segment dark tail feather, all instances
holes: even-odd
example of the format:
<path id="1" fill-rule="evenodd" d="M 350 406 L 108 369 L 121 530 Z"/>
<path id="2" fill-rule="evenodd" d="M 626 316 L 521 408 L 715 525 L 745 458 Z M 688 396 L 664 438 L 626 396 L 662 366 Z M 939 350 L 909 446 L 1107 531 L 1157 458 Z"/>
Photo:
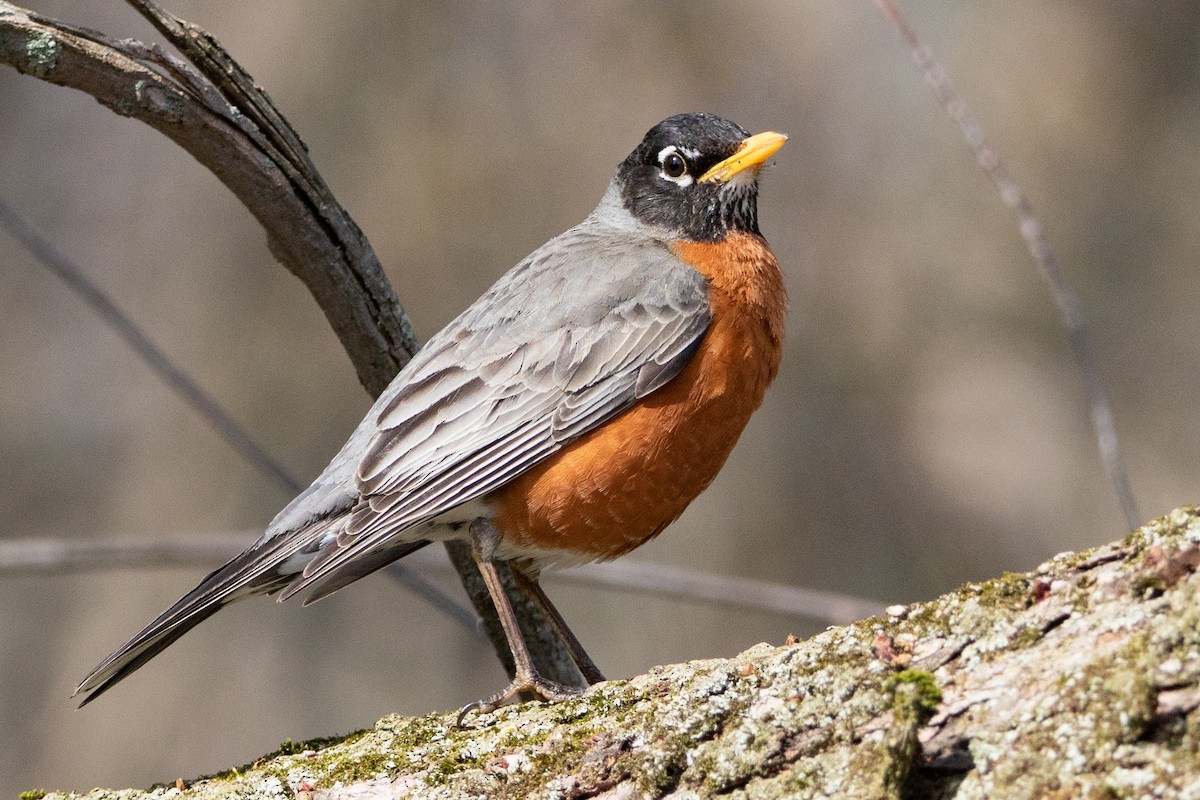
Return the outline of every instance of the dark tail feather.
<path id="1" fill-rule="evenodd" d="M 79 704 L 80 709 L 102 694 L 118 682 L 134 672 L 197 625 L 222 608 L 226 603 L 214 603 L 209 606 L 195 610 L 185 618 L 172 624 L 164 625 L 161 617 L 107 658 L 90 673 L 73 692 L 72 697 L 84 692 L 89 692 Z M 171 613 L 179 603 L 162 616 Z"/>
<path id="2" fill-rule="evenodd" d="M 301 530 L 261 540 L 204 578 L 198 585 L 102 662 L 83 680 L 72 695 L 87 694 L 79 706 L 86 705 L 115 684 L 135 671 L 193 628 L 228 604 L 248 596 L 273 593 L 287 586 L 281 601 L 299 589 L 317 582 L 317 588 L 306 604 L 321 598 L 370 573 L 426 545 L 427 541 L 407 542 L 364 555 L 350 562 L 323 581 L 304 581 L 302 574 L 278 574 L 278 568 L 293 556 L 303 552 L 312 553 L 319 540 L 342 522 L 340 515 L 332 515 Z"/>
<path id="3" fill-rule="evenodd" d="M 289 578 L 269 574 L 276 560 L 263 558 L 261 551 L 249 549 L 205 577 L 199 584 L 103 661 L 82 681 L 71 696 L 87 693 L 80 706 L 84 706 L 139 668 L 197 625 L 230 603 L 248 596 L 274 592 L 287 583 Z"/>

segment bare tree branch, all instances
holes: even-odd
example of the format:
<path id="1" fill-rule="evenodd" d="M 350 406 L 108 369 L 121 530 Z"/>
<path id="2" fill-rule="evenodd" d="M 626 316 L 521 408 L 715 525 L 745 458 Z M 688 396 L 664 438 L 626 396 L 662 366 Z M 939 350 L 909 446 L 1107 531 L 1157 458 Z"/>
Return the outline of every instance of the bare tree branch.
<path id="1" fill-rule="evenodd" d="M 151 50 L 144 45 L 113 42 L 100 34 L 66 26 L 0 0 L 0 61 L 42 80 L 84 91 L 118 114 L 140 120 L 169 137 L 217 176 L 257 219 L 267 233 L 271 252 L 309 288 L 347 351 L 364 386 L 373 396 L 379 394 L 418 347 L 405 316 L 365 236 L 334 199 L 306 155 L 299 164 L 295 148 L 282 152 L 275 142 L 282 135 L 228 100 L 221 106 L 217 89 L 201 93 L 197 88 L 198 75 L 186 84 L 165 76 L 138 56 Z M 155 63 L 175 63 L 177 74 L 186 68 L 161 56 Z"/>
<path id="2" fill-rule="evenodd" d="M 58 277 L 99 316 L 104 324 L 124 340 L 142 362 L 178 397 L 196 412 L 207 425 L 241 457 L 292 495 L 305 488 L 278 460 L 271 456 L 216 398 L 206 391 L 191 375 L 159 348 L 126 312 L 76 264 L 59 250 L 4 200 L 0 197 L 0 222 L 28 249 L 38 262 Z M 384 568 L 391 577 L 442 612 L 473 630 L 477 629 L 476 618 L 436 587 L 429 584 L 398 561 Z"/>
<path id="3" fill-rule="evenodd" d="M 881 12 L 891 21 L 910 50 L 912 57 L 948 114 L 959 128 L 974 154 L 979 165 L 997 188 L 1003 202 L 1016 211 L 1021 235 L 1038 265 L 1059 310 L 1076 363 L 1080 369 L 1094 433 L 1103 464 L 1129 529 L 1135 528 L 1141 519 L 1121 455 L 1108 393 L 1094 354 L 1077 295 L 1064 274 L 1045 236 L 1043 227 L 1026 196 L 1004 166 L 997 152 L 986 140 L 981 126 L 962 98 L 955 93 L 943 68 L 929 49 L 922 44 L 893 0 L 875 0 Z"/>
<path id="4" fill-rule="evenodd" d="M 79 267 L 40 233 L 4 199 L 0 197 L 0 224 L 28 249 L 39 262 L 59 278 L 102 319 L 103 323 L 118 335 L 170 390 L 196 411 L 227 445 L 253 467 L 292 494 L 300 492 L 305 486 L 277 460 L 264 450 L 245 427 L 189 374 L 160 349 L 132 318 Z"/>
<path id="5" fill-rule="evenodd" d="M 354 365 L 360 381 L 373 397 L 378 395 L 418 348 L 412 329 L 366 237 L 333 196 L 309 158 L 301 141 L 264 93 L 209 34 L 164 12 L 147 0 L 137 0 L 134 5 L 171 38 L 186 56 L 196 61 L 205 75 L 154 47 L 58 22 L 0 0 L 0 62 L 44 81 L 83 91 L 116 113 L 145 122 L 177 143 L 222 181 L 262 225 L 275 258 L 303 281 L 322 309 Z M 475 569 L 467 567 L 466 544 L 453 542 L 446 545 L 464 567 L 462 578 L 475 606 L 490 618 Z M 566 650 L 554 641 L 540 652 L 534 644 L 534 657 L 549 664 L 562 660 Z M 549 622 L 533 612 L 527 620 L 531 628 L 549 629 Z M 493 637 L 493 644 L 502 661 L 508 651 L 503 637 Z"/>
<path id="6" fill-rule="evenodd" d="M 624 558 L 620 561 L 582 566 L 548 573 L 545 579 L 558 583 L 598 587 L 610 591 L 632 591 L 642 594 L 805 617 L 827 624 L 842 624 L 884 613 L 884 603 L 840 593 L 801 588 L 757 579 L 729 576 Z M 187 566 L 210 567 L 233 556 L 258 534 L 254 531 L 235 533 L 207 533 L 167 538 L 146 536 L 80 540 L 66 539 L 17 539 L 0 542 L 0 577 L 46 576 L 78 572 L 134 568 Z M 428 548 L 408 556 L 405 561 L 411 572 L 451 571 L 452 563 Z M 475 626 L 478 619 L 472 615 L 470 625 Z"/>
<path id="7" fill-rule="evenodd" d="M 783 614 L 798 615 L 832 625 L 843 624 L 879 615 L 884 612 L 885 603 L 841 593 L 799 587 L 757 579 L 718 574 L 675 566 L 658 564 L 625 558 L 620 561 L 594 564 L 561 574 L 562 578 L 573 583 L 598 586 L 610 590 L 630 589 L 637 592 L 698 602 L 706 602 L 728 607 L 738 607 Z"/>

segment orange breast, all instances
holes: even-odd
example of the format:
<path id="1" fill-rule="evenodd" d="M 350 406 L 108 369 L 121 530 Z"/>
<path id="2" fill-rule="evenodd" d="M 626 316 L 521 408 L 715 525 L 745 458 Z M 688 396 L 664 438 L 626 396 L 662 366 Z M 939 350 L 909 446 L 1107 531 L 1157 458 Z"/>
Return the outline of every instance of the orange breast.
<path id="1" fill-rule="evenodd" d="M 493 494 L 490 499 L 498 512 L 494 522 L 504 536 L 502 554 L 536 559 L 575 561 L 614 558 L 648 541 L 682 513 L 686 506 L 713 480 L 779 368 L 786 296 L 777 263 L 762 237 L 732 233 L 722 244 L 686 243 L 676 246 L 676 254 L 708 278 L 712 323 L 695 356 L 677 377 L 607 424 L 583 436 Z"/>

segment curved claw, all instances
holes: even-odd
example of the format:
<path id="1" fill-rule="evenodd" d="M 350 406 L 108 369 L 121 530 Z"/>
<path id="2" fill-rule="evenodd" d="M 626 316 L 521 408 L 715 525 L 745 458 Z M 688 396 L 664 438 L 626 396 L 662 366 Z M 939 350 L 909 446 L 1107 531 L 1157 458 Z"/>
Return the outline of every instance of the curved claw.
<path id="1" fill-rule="evenodd" d="M 464 721 L 465 717 L 472 712 L 482 709 L 483 701 L 474 701 L 463 706 L 456 718 L 455 727 L 459 729 L 465 728 Z"/>
<path id="2" fill-rule="evenodd" d="M 456 719 L 456 727 L 462 728 L 464 719 L 472 712 L 483 714 L 492 712 L 520 693 L 529 692 L 548 702 L 557 702 L 580 697 L 586 690 L 547 680 L 537 675 L 522 679 L 515 679 L 505 688 L 488 698 L 470 703 L 461 709 Z"/>

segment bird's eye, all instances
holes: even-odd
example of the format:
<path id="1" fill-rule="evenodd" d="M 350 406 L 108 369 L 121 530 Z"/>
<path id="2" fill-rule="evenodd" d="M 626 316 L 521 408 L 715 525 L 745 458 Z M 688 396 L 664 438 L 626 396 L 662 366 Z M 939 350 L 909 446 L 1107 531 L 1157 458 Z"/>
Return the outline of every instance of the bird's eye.
<path id="1" fill-rule="evenodd" d="M 678 178 L 687 173 L 688 167 L 687 162 L 678 152 L 672 152 L 665 157 L 662 162 L 662 170 L 665 175 L 670 178 Z"/>

